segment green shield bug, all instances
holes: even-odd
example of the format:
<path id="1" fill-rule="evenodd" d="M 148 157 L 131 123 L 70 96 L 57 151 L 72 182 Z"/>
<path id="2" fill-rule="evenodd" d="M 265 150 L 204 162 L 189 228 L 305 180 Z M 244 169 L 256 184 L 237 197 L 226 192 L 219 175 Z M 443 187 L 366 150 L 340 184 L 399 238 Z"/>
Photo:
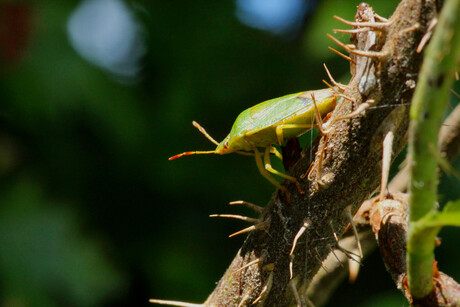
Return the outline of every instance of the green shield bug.
<path id="1" fill-rule="evenodd" d="M 282 159 L 281 155 L 274 145 L 282 145 L 286 140 L 300 136 L 316 126 L 323 117 L 334 109 L 339 95 L 335 89 L 328 88 L 319 90 L 296 93 L 265 101 L 243 111 L 236 119 L 228 136 L 220 143 L 215 140 L 197 123 L 193 122 L 194 126 L 212 142 L 217 145 L 217 149 L 210 151 L 189 151 L 172 156 L 169 161 L 186 155 L 205 154 L 221 154 L 236 153 L 246 155 L 254 155 L 258 169 L 263 176 L 288 196 L 287 189 L 271 176 L 270 172 L 295 183 L 300 193 L 303 193 L 296 178 L 272 168 L 270 161 L 270 153 L 275 154 L 278 158 Z M 260 152 L 258 148 L 265 148 L 264 153 Z"/>

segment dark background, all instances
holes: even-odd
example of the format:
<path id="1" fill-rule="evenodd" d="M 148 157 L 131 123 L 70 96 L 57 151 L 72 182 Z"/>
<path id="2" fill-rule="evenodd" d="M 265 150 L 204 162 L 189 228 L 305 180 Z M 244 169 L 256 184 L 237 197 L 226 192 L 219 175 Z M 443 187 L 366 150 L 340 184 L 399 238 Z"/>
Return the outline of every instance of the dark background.
<path id="1" fill-rule="evenodd" d="M 244 240 L 244 236 L 227 239 L 228 234 L 247 226 L 243 222 L 208 218 L 211 213 L 254 214 L 244 209 L 227 206 L 227 202 L 242 199 L 264 206 L 275 189 L 258 172 L 253 159 L 237 155 L 219 156 L 215 155 L 187 157 L 169 162 L 168 157 L 186 150 L 211 150 L 215 147 L 191 125 L 192 120 L 198 121 L 219 141 L 225 137 L 237 115 L 243 110 L 264 100 L 303 90 L 323 88 L 322 79 L 327 78 L 321 63 L 326 63 L 336 79 L 346 83 L 349 78 L 348 63 L 326 48 L 335 45 L 325 36 L 335 28 L 347 28 L 333 19 L 333 14 L 352 20 L 358 1 L 286 1 L 278 8 L 275 1 L 120 1 L 116 0 L 43 1 L 5 1 L 0 4 L 0 193 L 0 300 L 3 306 L 108 306 L 147 305 L 149 297 L 202 302 L 213 289 Z M 366 260 L 355 285 L 343 284 L 329 305 L 378 306 L 407 306 L 375 253 Z M 443 243 L 436 251 L 440 269 L 460 280 L 458 229 L 448 228 L 441 232 Z M 460 197 L 458 180 L 451 177 L 442 179 L 440 193 L 442 202 Z M 381 16 L 390 17 L 398 0 L 370 3 Z M 346 43 L 349 36 L 335 34 Z M 460 99 L 451 98 L 453 105 Z"/>

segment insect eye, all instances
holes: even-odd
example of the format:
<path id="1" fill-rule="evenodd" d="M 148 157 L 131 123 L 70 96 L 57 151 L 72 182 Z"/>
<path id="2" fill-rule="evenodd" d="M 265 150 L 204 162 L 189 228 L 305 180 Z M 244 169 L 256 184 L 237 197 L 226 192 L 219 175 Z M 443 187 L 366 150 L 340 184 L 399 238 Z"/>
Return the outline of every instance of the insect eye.
<path id="1" fill-rule="evenodd" d="M 228 149 L 228 142 L 225 142 L 223 146 L 225 148 L 223 149 Z"/>

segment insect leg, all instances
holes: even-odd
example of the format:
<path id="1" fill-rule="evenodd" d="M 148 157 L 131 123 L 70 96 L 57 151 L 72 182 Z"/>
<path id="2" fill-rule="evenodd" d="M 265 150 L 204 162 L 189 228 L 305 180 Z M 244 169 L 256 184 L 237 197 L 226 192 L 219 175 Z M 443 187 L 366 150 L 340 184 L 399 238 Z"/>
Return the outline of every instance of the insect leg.
<path id="1" fill-rule="evenodd" d="M 317 106 L 315 97 L 313 93 L 311 95 L 314 104 L 315 114 L 316 122 L 317 120 L 319 130 L 321 134 L 325 136 L 325 139 L 319 157 L 318 162 L 315 163 L 310 169 L 307 176 L 308 180 L 312 180 L 311 176 L 314 170 L 316 169 L 317 178 L 317 182 L 320 182 L 321 178 L 321 167 L 323 155 L 326 147 L 329 134 L 329 130 L 324 127 L 322 119 Z"/>
<path id="2" fill-rule="evenodd" d="M 327 143 L 329 136 L 329 134 L 332 130 L 331 124 L 335 122 L 340 120 L 352 118 L 360 114 L 364 111 L 370 106 L 369 102 L 362 103 L 355 111 L 343 116 L 338 117 L 331 119 L 328 123 L 324 124 L 318 110 L 314 94 L 312 94 L 311 97 L 313 101 L 315 109 L 315 116 L 320 132 L 325 138 L 318 160 L 307 172 L 307 176 L 308 180 L 312 180 L 312 175 L 316 168 L 316 175 L 318 184 L 323 184 L 321 179 L 322 167 L 322 163 Z"/>
<path id="3" fill-rule="evenodd" d="M 278 151 L 276 147 L 272 146 L 270 148 L 270 153 L 274 154 L 274 155 L 282 161 L 283 161 L 283 157 L 281 153 Z"/>
<path id="4" fill-rule="evenodd" d="M 236 154 L 238 154 L 246 156 L 254 156 L 254 153 L 250 152 L 240 151 L 235 151 Z"/>
<path id="5" fill-rule="evenodd" d="M 260 153 L 257 148 L 254 148 L 254 154 L 257 166 L 259 171 L 263 177 L 264 177 L 279 189 L 287 194 L 287 190 L 285 187 L 281 186 L 279 182 L 274 179 L 267 171 L 264 167 Z"/>
<path id="6" fill-rule="evenodd" d="M 264 159 L 265 169 L 270 172 L 288 180 L 294 183 L 296 186 L 300 194 L 304 194 L 304 193 L 300 187 L 300 186 L 297 179 L 294 177 L 288 175 L 276 170 L 271 166 L 270 157 L 270 147 L 267 147 L 265 151 Z"/>
<path id="7" fill-rule="evenodd" d="M 271 147 L 271 153 L 273 154 L 277 157 L 282 161 L 283 159 L 282 155 L 275 147 Z M 238 154 L 246 156 L 254 156 L 254 153 L 252 152 L 239 151 L 235 151 L 236 154 Z M 261 153 L 259 153 L 259 155 L 264 155 Z"/>
<path id="8" fill-rule="evenodd" d="M 313 124 L 281 124 L 277 126 L 275 130 L 279 146 L 280 144 L 281 146 L 284 142 L 284 137 L 283 130 L 288 129 L 310 129 L 315 127 L 318 126 L 312 123 Z"/>

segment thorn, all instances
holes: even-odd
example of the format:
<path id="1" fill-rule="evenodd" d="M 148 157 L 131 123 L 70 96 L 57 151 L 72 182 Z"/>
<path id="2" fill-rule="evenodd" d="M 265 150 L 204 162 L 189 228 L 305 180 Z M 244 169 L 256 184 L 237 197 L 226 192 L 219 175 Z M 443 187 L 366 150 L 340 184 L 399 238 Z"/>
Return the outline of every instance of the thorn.
<path id="1" fill-rule="evenodd" d="M 380 52 L 374 51 L 365 51 L 353 49 L 354 50 L 350 50 L 349 52 L 360 56 L 379 59 L 388 57 L 390 54 L 390 52 L 386 51 L 378 51 Z"/>
<path id="2" fill-rule="evenodd" d="M 341 90 L 344 91 L 347 89 L 347 86 L 346 86 L 335 81 L 331 74 L 330 73 L 326 65 L 326 64 L 323 63 L 323 65 L 329 78 L 333 84 Z"/>
<path id="3" fill-rule="evenodd" d="M 250 291 L 247 291 L 243 296 L 239 304 L 238 303 L 238 307 L 240 307 L 244 306 L 249 299 L 250 293 L 251 295 Z"/>
<path id="4" fill-rule="evenodd" d="M 392 153 L 392 149 L 394 136 L 392 131 L 388 131 L 384 139 L 383 144 L 382 171 L 381 182 L 381 186 L 379 198 L 379 201 L 383 201 L 389 193 L 387 189 L 389 174 L 391 163 Z"/>
<path id="5" fill-rule="evenodd" d="M 233 237 L 237 235 L 245 233 L 250 232 L 257 229 L 258 230 L 267 229 L 269 225 L 269 220 L 265 220 L 267 221 L 261 222 L 256 224 L 241 230 L 229 235 L 229 237 Z"/>
<path id="6" fill-rule="evenodd" d="M 337 244 L 339 243 L 339 240 L 337 235 L 334 229 L 332 224 L 332 220 L 330 220 L 329 223 L 331 229 L 334 237 Z"/>
<path id="7" fill-rule="evenodd" d="M 240 215 L 226 214 L 213 214 L 209 216 L 212 217 L 218 217 L 231 218 L 240 220 L 252 223 L 254 223 L 255 224 L 251 226 L 234 233 L 229 236 L 230 237 L 231 237 L 244 233 L 252 231 L 256 229 L 267 229 L 269 224 L 269 220 L 262 222 L 260 218 L 253 218 Z M 249 207 L 260 213 L 262 213 L 264 209 L 264 208 L 258 206 L 248 202 L 242 201 L 234 201 L 229 203 L 231 205 L 241 204 Z"/>
<path id="8" fill-rule="evenodd" d="M 354 256 L 359 258 L 359 255 L 356 254 L 352 252 L 347 250 L 342 247 L 337 243 L 336 247 L 337 249 L 338 250 L 345 254 L 349 259 L 354 261 L 360 264 L 361 266 L 361 262 L 353 257 Z"/>
<path id="9" fill-rule="evenodd" d="M 387 51 L 382 51 L 378 52 L 374 51 L 367 51 L 357 50 L 355 45 L 350 45 L 352 44 L 346 45 L 344 44 L 340 41 L 328 33 L 327 36 L 344 49 L 348 52 L 357 55 L 365 57 L 376 58 L 383 58 L 388 57 L 390 53 Z"/>
<path id="10" fill-rule="evenodd" d="M 330 273 L 329 272 L 323 263 L 323 261 L 320 256 L 319 252 L 318 251 L 316 246 L 314 249 L 316 253 L 316 257 L 319 262 L 320 262 L 321 266 L 324 270 L 326 273 Z"/>
<path id="11" fill-rule="evenodd" d="M 365 28 L 346 29 L 333 29 L 333 32 L 336 33 L 353 34 L 357 34 L 359 33 L 371 31 L 372 30 L 368 27 L 363 27 Z"/>
<path id="12" fill-rule="evenodd" d="M 263 261 L 263 257 L 262 257 L 260 258 L 259 258 L 250 262 L 238 269 L 232 272 L 231 275 L 235 274 L 255 264 L 257 264 Z"/>
<path id="13" fill-rule="evenodd" d="M 355 27 L 360 27 L 360 28 L 364 27 L 368 27 L 374 30 L 384 31 L 393 23 L 389 21 L 376 23 L 377 22 L 354 22 L 348 21 L 338 16 L 333 16 L 333 18 L 347 25 Z"/>
<path id="14" fill-rule="evenodd" d="M 347 250 L 340 246 L 339 242 L 338 237 L 334 229 L 332 224 L 332 220 L 331 219 L 329 223 L 333 233 L 333 235 L 336 241 L 336 248 L 343 253 L 350 259 L 353 259 L 359 263 L 361 263 L 351 257 L 351 255 L 353 255 L 358 257 L 360 256 L 352 252 Z"/>
<path id="15" fill-rule="evenodd" d="M 348 258 L 353 260 L 359 263 L 361 263 L 351 256 L 353 255 L 357 257 L 359 257 L 360 256 L 352 252 L 347 250 L 340 246 L 339 242 L 338 237 L 333 227 L 332 222 L 331 220 L 330 223 L 329 223 L 333 233 L 333 235 L 336 241 L 336 249 L 337 249 L 346 255 Z"/>
<path id="16" fill-rule="evenodd" d="M 255 224 L 260 222 L 259 219 L 252 218 L 244 216 L 239 215 L 227 214 L 213 214 L 208 217 L 216 217 L 231 218 L 240 220 L 248 222 L 253 223 Z"/>
<path id="17" fill-rule="evenodd" d="M 310 221 L 308 219 L 304 219 L 304 223 L 303 224 L 297 233 L 293 241 L 293 244 L 290 253 L 290 255 L 292 255 L 295 249 L 297 242 L 300 237 L 310 225 Z"/>
<path id="18" fill-rule="evenodd" d="M 229 238 L 245 233 L 250 232 L 256 229 L 256 226 L 254 225 L 249 227 L 248 227 L 234 233 L 230 235 L 229 234 Z"/>
<path id="19" fill-rule="evenodd" d="M 198 307 L 205 306 L 202 304 L 196 304 L 178 301 L 165 300 L 151 299 L 148 301 L 151 303 L 163 305 L 177 306 L 186 307 Z"/>
<path id="20" fill-rule="evenodd" d="M 292 278 L 289 284 L 288 284 L 292 292 L 296 302 L 296 306 L 298 307 L 302 307 L 302 303 L 298 292 L 296 287 L 296 283 Z"/>
<path id="21" fill-rule="evenodd" d="M 255 304 L 262 300 L 267 296 L 271 289 L 271 287 L 273 283 L 273 272 L 271 272 L 268 278 L 266 283 L 263 288 L 260 294 L 252 303 L 253 304 Z"/>
<path id="22" fill-rule="evenodd" d="M 438 20 L 436 17 L 431 20 L 431 21 L 426 32 L 422 38 L 416 50 L 417 53 L 421 53 L 421 52 L 426 44 L 430 39 L 432 35 L 434 29 L 438 22 Z"/>
<path id="23" fill-rule="evenodd" d="M 334 118 L 334 121 L 337 121 L 345 119 L 349 119 L 355 117 L 359 115 L 363 112 L 368 108 L 370 107 L 370 103 L 366 102 L 365 102 L 358 106 L 358 107 L 356 110 L 348 114 Z M 347 97 L 347 99 L 351 99 L 352 98 Z M 350 100 L 352 101 L 354 100 Z"/>
<path id="24" fill-rule="evenodd" d="M 339 94 L 340 97 L 342 97 L 347 100 L 353 102 L 354 102 L 356 101 L 352 98 L 343 94 Z"/>
<path id="25" fill-rule="evenodd" d="M 353 220 L 353 217 L 351 213 L 351 206 L 349 206 L 345 208 L 345 212 L 348 219 L 352 228 L 357 244 L 357 245 L 359 252 L 360 257 L 363 258 L 363 254 L 361 245 L 358 232 L 355 224 Z"/>
<path id="26" fill-rule="evenodd" d="M 381 16 L 374 12 L 374 18 L 382 22 L 388 22 L 388 19 Z"/>
<path id="27" fill-rule="evenodd" d="M 395 213 L 393 212 L 389 212 L 387 213 L 382 217 L 381 221 L 381 225 L 385 225 L 389 219 L 393 216 L 399 216 Z"/>
<path id="28" fill-rule="evenodd" d="M 358 262 L 354 262 L 350 260 L 348 263 L 349 271 L 349 281 L 350 283 L 354 283 L 359 273 L 360 267 L 360 263 Z"/>
<path id="29" fill-rule="evenodd" d="M 336 89 L 325 80 L 323 78 L 322 82 L 331 89 L 334 90 Z"/>
<path id="30" fill-rule="evenodd" d="M 348 52 L 350 53 L 351 51 L 352 50 L 356 48 L 354 45 L 346 45 L 337 39 L 333 36 L 327 33 L 327 37 L 334 41 L 337 44 Z"/>
<path id="31" fill-rule="evenodd" d="M 411 26 L 404 29 L 400 31 L 396 34 L 397 36 L 409 33 L 420 29 L 421 27 L 421 25 L 417 22 L 415 23 Z"/>
<path id="32" fill-rule="evenodd" d="M 233 201 L 228 204 L 231 205 L 244 205 L 260 213 L 262 213 L 264 209 L 264 208 L 259 206 L 252 203 L 241 200 L 237 201 Z"/>
<path id="33" fill-rule="evenodd" d="M 333 254 L 339 263 L 340 263 L 341 267 L 345 268 L 344 267 L 344 264 L 343 263 L 337 255 L 334 250 L 330 245 L 329 247 L 330 249 L 332 254 Z"/>
<path id="34" fill-rule="evenodd" d="M 329 49 L 337 54 L 348 61 L 353 63 L 356 64 L 356 63 L 351 57 L 347 56 L 335 49 L 331 47 L 328 47 L 328 49 Z"/>

